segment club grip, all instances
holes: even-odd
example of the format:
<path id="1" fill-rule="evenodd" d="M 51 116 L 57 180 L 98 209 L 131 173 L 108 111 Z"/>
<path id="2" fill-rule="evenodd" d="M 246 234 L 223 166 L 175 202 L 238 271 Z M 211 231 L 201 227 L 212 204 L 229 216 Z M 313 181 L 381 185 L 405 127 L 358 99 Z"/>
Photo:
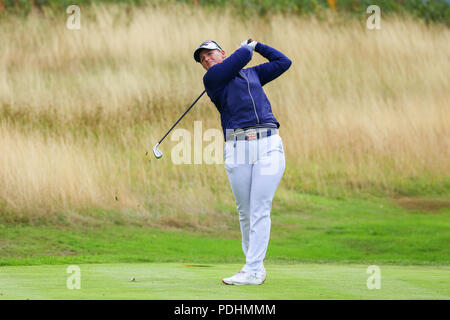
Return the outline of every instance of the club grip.
<path id="1" fill-rule="evenodd" d="M 253 41 L 252 38 L 250 38 L 247 40 L 247 44 L 249 44 Z"/>

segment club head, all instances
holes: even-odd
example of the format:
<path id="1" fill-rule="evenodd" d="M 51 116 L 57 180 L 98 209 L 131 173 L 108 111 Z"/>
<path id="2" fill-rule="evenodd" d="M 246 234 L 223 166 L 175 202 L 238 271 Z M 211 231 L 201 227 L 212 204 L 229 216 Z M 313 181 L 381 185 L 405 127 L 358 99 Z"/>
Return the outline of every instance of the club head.
<path id="1" fill-rule="evenodd" d="M 157 148 L 159 144 L 158 142 L 153 148 L 153 152 L 156 158 L 159 159 L 163 156 L 163 153 L 157 149 Z"/>

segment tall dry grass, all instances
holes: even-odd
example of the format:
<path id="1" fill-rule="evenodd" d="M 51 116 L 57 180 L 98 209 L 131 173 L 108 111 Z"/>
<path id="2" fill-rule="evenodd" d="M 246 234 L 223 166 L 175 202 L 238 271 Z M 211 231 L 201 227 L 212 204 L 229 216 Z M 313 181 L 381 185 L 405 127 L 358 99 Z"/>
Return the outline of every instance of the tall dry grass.
<path id="1" fill-rule="evenodd" d="M 407 18 L 382 17 L 381 31 L 365 30 L 365 21 L 341 21 L 332 16 L 328 21 L 277 15 L 267 20 L 255 18 L 241 21 L 227 12 L 176 5 L 134 8 L 115 6 L 82 8 L 82 28 L 78 31 L 67 30 L 65 15 L 33 13 L 25 19 L 12 17 L 0 21 L 0 196 L 0 207 L 4 219 L 48 219 L 60 215 L 74 217 L 93 208 L 118 211 L 130 218 L 170 226 L 208 227 L 225 221 L 233 212 L 234 202 L 223 165 L 173 165 L 169 150 L 176 144 L 167 139 L 161 147 L 166 156 L 158 161 L 144 155 L 202 91 L 203 68 L 192 59 L 192 51 L 205 39 L 216 39 L 230 55 L 243 39 L 250 37 L 281 50 L 293 61 L 290 70 L 265 88 L 275 115 L 280 122 L 287 160 L 287 169 L 279 190 L 287 189 L 331 195 L 361 192 L 392 196 L 398 194 L 444 194 L 449 190 L 450 128 L 450 31 L 442 26 L 429 26 Z M 201 120 L 203 129 L 220 128 L 219 115 L 206 95 L 178 126 L 193 132 L 193 120 Z M 256 53 L 249 66 L 262 63 L 266 60 Z"/>

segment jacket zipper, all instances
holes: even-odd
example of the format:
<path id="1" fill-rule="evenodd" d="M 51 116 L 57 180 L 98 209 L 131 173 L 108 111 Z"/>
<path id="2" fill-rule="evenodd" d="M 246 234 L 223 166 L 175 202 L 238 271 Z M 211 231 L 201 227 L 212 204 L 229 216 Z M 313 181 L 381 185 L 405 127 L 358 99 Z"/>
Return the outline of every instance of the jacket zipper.
<path id="1" fill-rule="evenodd" d="M 246 80 L 248 85 L 248 89 L 250 96 L 252 100 L 253 105 L 255 114 L 257 119 L 257 123 L 260 124 L 260 122 L 259 118 L 257 114 L 256 108 L 253 97 L 251 93 L 248 79 L 246 76 L 245 77 L 243 71 L 242 74 Z"/>

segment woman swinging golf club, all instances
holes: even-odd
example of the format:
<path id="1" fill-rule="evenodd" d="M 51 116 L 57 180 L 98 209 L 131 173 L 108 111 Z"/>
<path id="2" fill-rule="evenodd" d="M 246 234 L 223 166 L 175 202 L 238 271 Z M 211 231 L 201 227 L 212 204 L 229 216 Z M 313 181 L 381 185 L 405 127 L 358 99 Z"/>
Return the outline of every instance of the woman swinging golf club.
<path id="1" fill-rule="evenodd" d="M 245 266 L 235 275 L 222 280 L 224 284 L 247 285 L 260 285 L 266 280 L 266 272 L 263 264 L 269 242 L 271 222 L 270 215 L 274 195 L 285 169 L 285 160 L 282 140 L 278 133 L 279 124 L 272 113 L 271 105 L 262 88 L 267 83 L 277 78 L 291 66 L 291 60 L 274 48 L 249 39 L 242 42 L 240 47 L 226 59 L 225 51 L 214 41 L 209 40 L 202 43 L 194 52 L 194 59 L 201 64 L 207 71 L 203 78 L 206 92 L 220 113 L 225 142 L 224 154 L 225 166 L 237 206 L 242 237 L 242 248 L 246 258 Z M 251 68 L 243 69 L 252 58 L 254 50 L 270 61 Z"/>

